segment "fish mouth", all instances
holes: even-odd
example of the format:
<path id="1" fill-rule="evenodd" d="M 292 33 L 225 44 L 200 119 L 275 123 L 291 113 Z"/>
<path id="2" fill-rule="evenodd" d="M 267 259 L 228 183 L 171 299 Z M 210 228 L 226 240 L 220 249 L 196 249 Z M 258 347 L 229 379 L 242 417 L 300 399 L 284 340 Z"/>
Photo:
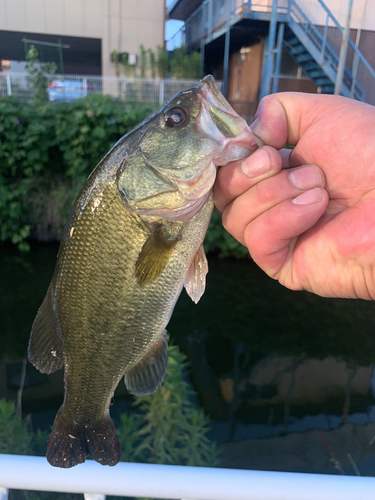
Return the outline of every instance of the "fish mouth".
<path id="1" fill-rule="evenodd" d="M 249 126 L 243 118 L 239 116 L 222 94 L 213 77 L 209 75 L 202 80 L 200 93 L 202 97 L 201 105 L 201 109 L 196 121 L 195 126 L 197 131 L 201 136 L 215 140 L 218 145 L 216 154 L 212 160 L 216 166 L 223 166 L 230 162 L 239 160 L 248 156 L 265 143 L 253 133 Z"/>

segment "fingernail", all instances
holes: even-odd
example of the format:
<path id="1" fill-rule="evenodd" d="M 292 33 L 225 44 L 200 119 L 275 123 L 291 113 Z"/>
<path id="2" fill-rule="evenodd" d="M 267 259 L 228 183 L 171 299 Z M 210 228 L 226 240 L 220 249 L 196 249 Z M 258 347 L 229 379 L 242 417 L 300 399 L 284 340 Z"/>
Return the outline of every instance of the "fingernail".
<path id="1" fill-rule="evenodd" d="M 322 189 L 317 187 L 303 193 L 298 196 L 292 200 L 293 203 L 301 205 L 308 205 L 318 203 L 322 200 L 323 196 L 323 191 Z"/>
<path id="2" fill-rule="evenodd" d="M 299 189 L 310 189 L 317 186 L 320 186 L 322 182 L 322 176 L 320 171 L 317 167 L 313 166 L 307 166 L 291 170 L 290 170 L 289 174 L 289 178 L 292 184 Z"/>
<path id="3" fill-rule="evenodd" d="M 270 162 L 270 157 L 266 150 L 262 149 L 259 149 L 252 155 L 244 160 L 241 164 L 241 168 L 243 173 L 247 176 L 251 178 L 257 177 L 264 174 L 269 171 L 270 171 L 271 167 Z"/>
<path id="4" fill-rule="evenodd" d="M 260 137 L 258 132 L 257 132 L 259 127 L 258 126 L 260 119 L 261 118 L 256 118 L 251 124 L 250 126 L 249 126 L 252 132 L 259 148 L 265 144 L 261 137 Z"/>

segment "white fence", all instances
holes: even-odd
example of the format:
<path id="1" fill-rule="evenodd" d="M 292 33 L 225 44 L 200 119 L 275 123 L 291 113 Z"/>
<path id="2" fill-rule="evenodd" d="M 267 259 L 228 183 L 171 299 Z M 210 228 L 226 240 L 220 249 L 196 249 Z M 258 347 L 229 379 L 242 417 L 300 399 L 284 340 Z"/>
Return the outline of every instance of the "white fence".
<path id="1" fill-rule="evenodd" d="M 209 500 L 368 500 L 374 498 L 375 486 L 375 478 L 364 477 L 258 471 L 196 467 L 190 467 L 129 463 L 120 463 L 114 467 L 104 467 L 93 461 L 89 461 L 70 469 L 62 469 L 51 467 L 44 458 L 12 455 L 0 455 L 0 500 L 7 500 L 8 489 L 16 489 L 60 492 L 83 493 L 86 500 L 104 500 L 105 495 L 172 499 Z"/>
<path id="2" fill-rule="evenodd" d="M 109 95 L 127 102 L 138 103 L 145 103 L 157 106 L 162 104 L 168 100 L 181 90 L 194 86 L 199 82 L 197 80 L 151 79 L 142 79 L 119 77 L 83 76 L 77 75 L 52 75 L 48 87 L 49 100 L 54 101 L 71 101 L 89 94 L 98 94 Z M 10 73 L 0 72 L 0 95 L 13 95 L 18 99 L 25 101 L 30 101 L 32 97 L 33 91 L 26 73 Z"/>

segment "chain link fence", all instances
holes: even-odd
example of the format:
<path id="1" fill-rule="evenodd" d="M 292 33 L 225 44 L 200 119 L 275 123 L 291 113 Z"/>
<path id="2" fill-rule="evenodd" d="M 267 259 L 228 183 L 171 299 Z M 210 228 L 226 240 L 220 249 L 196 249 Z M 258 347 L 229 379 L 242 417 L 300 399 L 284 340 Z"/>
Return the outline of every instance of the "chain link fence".
<path id="1" fill-rule="evenodd" d="M 49 79 L 48 94 L 50 102 L 68 102 L 90 94 L 108 95 L 126 102 L 150 104 L 154 106 L 161 105 L 180 91 L 198 85 L 199 80 L 178 80 L 144 79 L 90 76 L 70 75 L 54 75 Z M 26 102 L 31 101 L 33 94 L 33 89 L 26 73 L 0 73 L 0 95 L 13 95 L 18 99 Z"/>

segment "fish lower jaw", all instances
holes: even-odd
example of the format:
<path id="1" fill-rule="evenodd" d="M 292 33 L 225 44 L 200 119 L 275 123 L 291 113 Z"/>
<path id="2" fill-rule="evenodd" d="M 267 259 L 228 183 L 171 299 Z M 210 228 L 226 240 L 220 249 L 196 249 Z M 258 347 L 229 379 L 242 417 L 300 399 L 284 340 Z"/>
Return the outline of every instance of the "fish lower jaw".
<path id="1" fill-rule="evenodd" d="M 220 141 L 221 148 L 220 149 L 220 153 L 213 161 L 216 167 L 225 165 L 228 163 L 246 158 L 264 144 L 261 140 L 253 134 L 247 123 L 241 133 L 236 138 L 222 138 Z"/>

